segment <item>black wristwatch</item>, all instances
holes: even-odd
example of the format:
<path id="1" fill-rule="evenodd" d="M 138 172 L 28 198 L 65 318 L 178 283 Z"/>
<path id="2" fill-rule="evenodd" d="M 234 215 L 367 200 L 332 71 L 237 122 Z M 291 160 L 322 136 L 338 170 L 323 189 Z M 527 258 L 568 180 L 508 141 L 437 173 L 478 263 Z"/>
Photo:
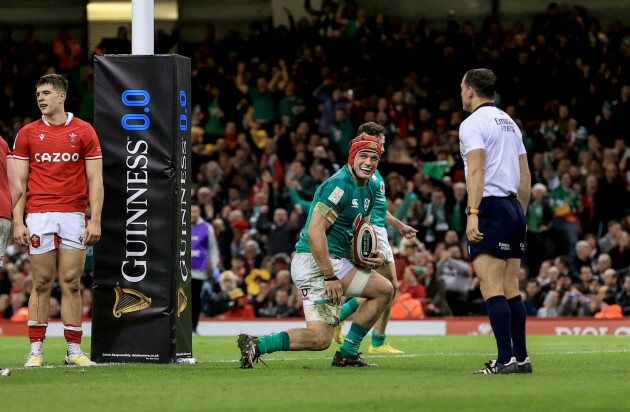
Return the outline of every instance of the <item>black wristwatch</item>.
<path id="1" fill-rule="evenodd" d="M 465 210 L 465 214 L 469 216 L 471 214 L 478 214 L 479 212 L 479 210 L 478 209 L 474 209 L 469 206 L 467 206 Z"/>

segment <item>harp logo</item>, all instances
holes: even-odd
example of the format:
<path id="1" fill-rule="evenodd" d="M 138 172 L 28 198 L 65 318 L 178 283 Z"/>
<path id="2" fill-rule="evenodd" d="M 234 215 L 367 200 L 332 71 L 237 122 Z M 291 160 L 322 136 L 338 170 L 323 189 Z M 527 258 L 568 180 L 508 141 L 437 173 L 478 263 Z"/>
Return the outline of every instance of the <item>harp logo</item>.
<path id="1" fill-rule="evenodd" d="M 177 308 L 177 316 L 180 317 L 181 313 L 184 311 L 187 306 L 187 297 L 185 291 L 180 287 L 177 294 L 178 307 Z"/>
<path id="2" fill-rule="evenodd" d="M 145 309 L 150 307 L 152 300 L 137 290 L 126 288 L 122 288 L 117 285 L 114 289 L 116 297 L 113 310 L 113 314 L 116 318 L 120 318 L 123 313 L 129 313 Z"/>

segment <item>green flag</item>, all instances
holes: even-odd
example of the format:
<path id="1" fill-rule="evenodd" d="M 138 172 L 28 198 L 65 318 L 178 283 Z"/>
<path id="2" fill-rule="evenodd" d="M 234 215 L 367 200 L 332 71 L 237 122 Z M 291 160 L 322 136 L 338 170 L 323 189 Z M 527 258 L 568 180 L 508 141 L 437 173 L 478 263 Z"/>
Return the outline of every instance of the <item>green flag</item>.
<path id="1" fill-rule="evenodd" d="M 449 161 L 443 160 L 445 161 L 440 161 L 424 162 L 422 172 L 426 175 L 432 178 L 440 180 L 442 179 L 444 175 L 446 170 L 449 166 Z"/>

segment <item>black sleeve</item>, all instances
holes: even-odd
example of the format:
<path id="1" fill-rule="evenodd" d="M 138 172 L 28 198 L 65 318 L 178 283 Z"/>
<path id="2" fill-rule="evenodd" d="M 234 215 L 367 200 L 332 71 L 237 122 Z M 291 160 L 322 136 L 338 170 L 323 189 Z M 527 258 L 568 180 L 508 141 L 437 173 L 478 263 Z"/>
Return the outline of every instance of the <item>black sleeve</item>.
<path id="1" fill-rule="evenodd" d="M 260 214 L 256 223 L 256 230 L 262 233 L 263 233 L 267 234 L 271 228 L 271 224 L 272 224 L 269 218 L 268 214 Z"/>
<path id="2" fill-rule="evenodd" d="M 275 198 L 276 194 L 272 183 L 269 183 L 268 186 L 268 205 L 269 207 L 267 215 L 269 220 L 273 220 L 273 215 L 275 211 L 276 207 L 276 203 Z"/>

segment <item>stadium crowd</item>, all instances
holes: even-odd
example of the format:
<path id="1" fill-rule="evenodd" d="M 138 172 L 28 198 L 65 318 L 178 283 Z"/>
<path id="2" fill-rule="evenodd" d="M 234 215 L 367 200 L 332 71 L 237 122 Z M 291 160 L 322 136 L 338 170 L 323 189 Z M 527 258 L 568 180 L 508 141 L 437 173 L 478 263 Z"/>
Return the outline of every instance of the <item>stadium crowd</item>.
<path id="1" fill-rule="evenodd" d="M 528 228 L 527 251 L 520 277 L 523 298 L 530 316 L 591 316 L 614 317 L 630 314 L 630 184 L 630 137 L 625 126 L 630 120 L 630 29 L 617 20 L 606 29 L 581 6 L 562 9 L 554 3 L 534 18 L 529 31 L 521 21 L 508 28 L 489 16 L 480 28 L 449 14 L 445 32 L 438 32 L 424 18 L 414 22 L 380 12 L 369 16 L 357 1 L 324 1 L 319 11 L 304 2 L 310 17 L 295 21 L 287 8 L 288 27 L 252 21 L 247 34 L 231 30 L 221 35 L 209 24 L 204 39 L 196 44 L 178 43 L 177 35 L 156 37 L 161 51 L 175 51 L 191 57 L 194 118 L 192 133 L 193 195 L 201 207 L 201 216 L 212 224 L 221 261 L 201 287 L 202 316 L 249 317 L 302 317 L 301 293 L 292 285 L 289 269 L 295 243 L 317 186 L 346 162 L 349 142 L 362 122 L 375 121 L 387 129 L 387 150 L 378 168 L 386 180 L 389 212 L 420 231 L 415 241 L 400 240 L 395 229 L 390 231 L 399 282 L 399 301 L 418 300 L 421 304 L 413 316 L 484 315 L 486 309 L 472 265 L 468 263 L 465 233 L 466 190 L 457 130 L 465 115 L 459 103 L 459 84 L 466 69 L 490 67 L 501 80 L 495 101 L 522 127 L 532 176 L 532 198 L 527 213 Z M 38 116 L 32 93 L 33 84 L 43 73 L 58 72 L 67 74 L 71 88 L 66 106 L 84 120 L 93 120 L 93 74 L 85 47 L 70 36 L 65 26 L 52 44 L 40 42 L 33 27 L 25 27 L 20 43 L 6 27 L 0 40 L 0 133 L 11 145 L 18 129 Z M 32 288 L 27 250 L 9 245 L 0 279 L 0 317 L 26 320 L 24 304 Z M 116 38 L 103 40 L 97 52 L 131 52 L 125 28 L 120 28 Z M 87 267 L 83 280 L 84 314 L 89 318 L 91 307 L 91 267 Z M 408 313 L 393 306 L 392 318 L 404 318 Z M 58 292 L 50 309 L 58 318 Z"/>

